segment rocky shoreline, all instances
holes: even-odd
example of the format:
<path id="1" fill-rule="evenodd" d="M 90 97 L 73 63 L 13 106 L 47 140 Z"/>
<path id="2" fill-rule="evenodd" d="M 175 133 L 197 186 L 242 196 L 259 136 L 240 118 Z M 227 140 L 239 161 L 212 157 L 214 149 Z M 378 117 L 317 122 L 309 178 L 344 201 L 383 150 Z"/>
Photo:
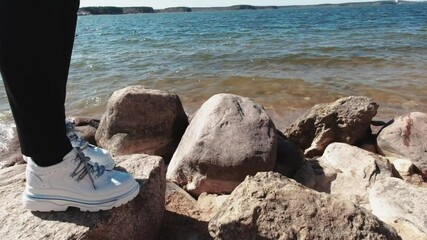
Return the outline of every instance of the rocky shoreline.
<path id="1" fill-rule="evenodd" d="M 25 163 L 21 162 L 17 141 L 11 143 L 10 151 L 2 153 L 2 168 L 0 172 L 0 190 L 2 197 L 0 208 L 0 235 L 7 239 L 119 239 L 364 239 L 427 239 L 427 118 L 427 113 L 413 112 L 385 121 L 374 119 L 380 106 L 373 99 L 363 96 L 348 96 L 329 103 L 318 104 L 297 119 L 289 126 L 276 126 L 263 107 L 248 97 L 230 94 L 218 94 L 211 97 L 192 116 L 187 116 L 178 95 L 160 90 L 149 89 L 136 85 L 117 90 L 110 96 L 105 113 L 101 119 L 78 117 L 72 119 L 80 135 L 113 153 L 118 164 L 117 168 L 131 172 L 139 182 L 142 190 L 136 199 L 122 207 L 99 213 L 83 213 L 73 209 L 60 213 L 36 213 L 23 209 L 20 199 L 25 183 Z"/>

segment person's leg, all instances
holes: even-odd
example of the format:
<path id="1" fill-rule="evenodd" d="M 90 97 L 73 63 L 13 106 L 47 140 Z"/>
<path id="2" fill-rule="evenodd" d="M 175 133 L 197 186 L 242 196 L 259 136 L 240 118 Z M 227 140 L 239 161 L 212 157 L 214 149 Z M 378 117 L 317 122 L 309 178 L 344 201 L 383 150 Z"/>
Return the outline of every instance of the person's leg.
<path id="1" fill-rule="evenodd" d="M 9 0 L 1 0 L 0 5 L 0 69 L 11 108 L 14 117 L 23 154 L 32 158 L 38 166 L 49 166 L 60 162 L 65 155 L 71 151 L 72 147 L 65 133 L 65 110 L 64 106 L 66 91 L 66 85 L 75 32 L 79 0 L 53 1 Z"/>
<path id="2" fill-rule="evenodd" d="M 77 148 L 73 149 L 66 134 L 65 123 L 65 110 L 64 105 L 66 93 L 66 84 L 75 32 L 79 0 L 50 0 L 46 1 L 24 0 L 0 0 L 0 68 L 13 114 L 17 127 L 22 150 L 27 163 L 26 170 L 26 187 L 23 193 L 23 201 L 24 207 L 32 211 L 63 211 L 70 207 L 76 207 L 83 211 L 92 211 L 107 210 L 124 204 L 138 195 L 139 185 L 131 174 L 114 170 L 106 171 L 104 166 L 94 163 Z"/>

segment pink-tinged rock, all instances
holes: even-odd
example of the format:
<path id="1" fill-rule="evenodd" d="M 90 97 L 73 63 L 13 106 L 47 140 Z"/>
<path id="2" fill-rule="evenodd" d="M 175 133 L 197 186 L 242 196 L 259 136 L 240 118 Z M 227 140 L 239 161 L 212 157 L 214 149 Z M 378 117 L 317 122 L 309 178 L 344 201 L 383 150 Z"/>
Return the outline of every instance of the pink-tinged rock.
<path id="1" fill-rule="evenodd" d="M 142 86 L 130 86 L 114 92 L 108 102 L 106 111 L 103 116 L 95 136 L 98 145 L 108 150 L 114 155 L 126 155 L 136 153 L 143 153 L 160 156 L 168 162 L 176 148 L 188 124 L 188 120 L 178 95 L 158 90 L 146 89 Z"/>
<path id="2" fill-rule="evenodd" d="M 427 114 L 419 112 L 415 112 L 395 118 L 391 124 L 382 129 L 377 138 L 378 149 L 386 156 L 410 159 L 415 166 L 421 171 L 425 180 L 427 180 Z"/>
<path id="3" fill-rule="evenodd" d="M 163 159 L 159 157 L 139 154 L 117 157 L 119 169 L 125 170 L 133 174 L 141 186 L 139 195 L 127 204 L 111 210 L 93 213 L 83 212 L 73 209 L 63 212 L 31 212 L 23 208 L 21 199 L 25 186 L 25 165 L 19 165 L 0 170 L 0 233 L 1 239 L 24 239 L 28 240 L 43 239 L 103 239 L 107 240 L 122 239 L 134 239 L 157 240 L 164 212 L 165 194 L 165 167 Z"/>

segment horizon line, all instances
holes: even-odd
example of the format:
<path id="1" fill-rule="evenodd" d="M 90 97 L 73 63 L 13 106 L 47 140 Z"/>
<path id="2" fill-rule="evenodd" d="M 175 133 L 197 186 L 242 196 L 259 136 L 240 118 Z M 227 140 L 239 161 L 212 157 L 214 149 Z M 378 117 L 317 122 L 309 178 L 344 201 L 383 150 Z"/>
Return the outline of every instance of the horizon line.
<path id="1" fill-rule="evenodd" d="M 246 5 L 244 6 L 265 7 L 280 7 L 309 6 L 330 5 L 337 5 L 354 4 L 358 4 L 382 2 L 395 2 L 395 0 L 380 0 L 378 1 L 373 1 L 353 2 L 354 1 L 343 3 L 326 3 L 312 4 L 282 5 L 259 5 L 243 4 L 239 4 L 227 6 L 206 6 L 202 7 L 180 6 L 174 6 L 163 8 L 156 8 L 149 6 L 122 6 L 106 5 L 100 6 L 102 5 L 94 6 L 87 6 L 81 7 L 79 8 L 92 7 L 113 7 L 122 8 L 143 7 L 149 7 L 158 10 L 172 8 L 225 8 L 235 6 L 239 6 Z M 412 3 L 423 2 L 427 2 L 427 0 L 404 0 L 398 2 L 407 2 Z"/>

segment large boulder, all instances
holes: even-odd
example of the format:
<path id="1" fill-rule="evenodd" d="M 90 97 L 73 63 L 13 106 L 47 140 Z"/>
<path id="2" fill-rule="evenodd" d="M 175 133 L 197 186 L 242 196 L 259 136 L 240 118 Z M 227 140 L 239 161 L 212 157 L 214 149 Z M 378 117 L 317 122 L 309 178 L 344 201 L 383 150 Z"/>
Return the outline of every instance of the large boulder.
<path id="1" fill-rule="evenodd" d="M 254 177 L 249 176 L 236 188 L 223 204 L 218 212 L 209 223 L 209 229 L 211 236 L 215 239 L 227 240 L 242 239 L 248 240 L 255 239 L 378 239 L 390 240 L 400 239 L 395 230 L 367 211 L 350 202 L 339 199 L 325 193 L 320 193 L 305 187 L 277 173 L 269 172 L 257 173 Z"/>
<path id="2" fill-rule="evenodd" d="M 377 138 L 377 142 L 380 152 L 387 156 L 410 159 L 413 163 L 422 173 L 426 181 L 427 179 L 427 114 L 419 112 L 415 112 L 400 116 L 394 119 L 392 123 L 381 130 Z"/>
<path id="3" fill-rule="evenodd" d="M 367 137 L 370 132 L 370 122 L 377 112 L 378 104 L 370 98 L 362 96 L 351 96 L 336 100 L 335 102 L 327 104 L 317 104 L 309 111 L 294 122 L 291 126 L 284 130 L 284 134 L 291 140 L 299 144 L 301 148 L 305 150 L 306 157 L 312 157 L 321 155 L 326 147 L 333 142 L 341 142 L 353 145 L 358 141 Z"/>
<path id="4" fill-rule="evenodd" d="M 157 239 L 164 212 L 165 194 L 165 167 L 163 159 L 159 157 L 139 154 L 117 157 L 118 168 L 131 172 L 140 184 L 140 193 L 135 199 L 120 207 L 111 210 L 94 213 L 81 212 L 75 209 L 70 209 L 64 212 L 32 212 L 23 208 L 21 197 L 25 187 L 25 165 L 18 165 L 0 170 L 0 191 L 1 195 L 0 214 L 0 236 L 4 239 L 118 239 Z"/>
<path id="5" fill-rule="evenodd" d="M 427 239 L 427 188 L 413 185 L 397 178 L 386 178 L 375 183 L 370 191 L 369 198 L 372 211 L 377 217 L 393 226 L 395 226 L 398 231 L 404 233 L 400 236 L 419 236 L 416 238 L 405 238 L 408 239 Z"/>
<path id="6" fill-rule="evenodd" d="M 188 120 L 178 95 L 158 90 L 146 89 L 142 86 L 131 86 L 115 91 L 108 101 L 106 111 L 103 116 L 95 136 L 98 145 L 108 150 L 114 155 L 124 155 L 136 153 L 143 153 L 161 156 L 168 162 L 180 140 L 188 124 Z"/>
<path id="7" fill-rule="evenodd" d="M 336 178 L 331 182 L 330 189 L 330 193 L 333 194 L 369 209 L 369 201 L 368 197 L 370 188 L 377 180 L 388 178 L 392 176 L 392 169 L 388 159 L 378 155 L 348 144 L 342 143 L 331 143 L 326 149 L 323 155 L 317 160 L 321 163 L 326 166 L 334 168 L 336 170 L 337 174 Z"/>
<path id="8" fill-rule="evenodd" d="M 218 94 L 213 96 L 202 105 L 190 123 L 168 167 L 167 178 L 181 186 L 193 194 L 197 196 L 204 192 L 213 193 L 229 193 L 248 175 L 254 175 L 260 171 L 270 171 L 275 167 L 277 140 L 275 127 L 271 119 L 261 105 L 248 98 L 230 94 Z"/>

